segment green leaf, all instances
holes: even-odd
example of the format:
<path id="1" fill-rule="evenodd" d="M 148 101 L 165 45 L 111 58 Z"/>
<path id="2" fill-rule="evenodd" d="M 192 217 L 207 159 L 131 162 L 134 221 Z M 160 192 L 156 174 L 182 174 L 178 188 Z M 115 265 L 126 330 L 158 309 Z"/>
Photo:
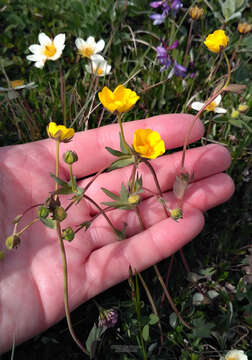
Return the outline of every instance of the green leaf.
<path id="1" fill-rule="evenodd" d="M 109 147 L 105 147 L 108 152 L 115 156 L 120 157 L 126 155 L 122 152 L 117 150 L 115 150 Z"/>
<path id="2" fill-rule="evenodd" d="M 128 166 L 134 163 L 134 158 L 132 156 L 126 155 L 124 158 L 122 157 L 119 159 L 113 162 L 108 170 L 109 171 L 110 171 L 127 166 Z"/>
<path id="3" fill-rule="evenodd" d="M 211 323 L 206 323 L 204 319 L 205 318 L 199 318 L 192 321 L 194 326 L 192 334 L 193 339 L 194 338 L 209 338 L 212 336 L 211 332 L 212 330 L 215 326 L 215 324 Z"/>
<path id="4" fill-rule="evenodd" d="M 153 313 L 149 315 L 149 324 L 152 325 L 156 325 L 154 324 L 158 323 L 159 319 L 159 317 Z"/>
<path id="5" fill-rule="evenodd" d="M 128 200 L 129 194 L 128 189 L 124 186 L 123 182 L 121 185 L 120 198 L 121 200 L 127 202 Z"/>
<path id="6" fill-rule="evenodd" d="M 90 332 L 86 341 L 86 348 L 90 355 L 90 358 L 93 359 L 95 355 L 95 354 L 97 343 L 100 339 L 101 335 L 105 332 L 106 328 L 102 327 L 97 327 L 97 326 L 94 322 L 94 324 Z"/>
<path id="7" fill-rule="evenodd" d="M 120 200 L 120 197 L 114 193 L 110 191 L 105 188 L 101 187 L 103 188 L 101 188 L 104 193 L 109 197 L 114 200 Z"/>
<path id="8" fill-rule="evenodd" d="M 147 342 L 149 339 L 149 326 L 147 323 L 143 328 L 142 333 L 143 339 Z"/>
<path id="9" fill-rule="evenodd" d="M 55 220 L 50 219 L 46 218 L 44 218 L 40 217 L 40 221 L 46 226 L 49 228 L 54 229 L 56 228 L 56 224 Z"/>
<path id="10" fill-rule="evenodd" d="M 64 186 L 68 185 L 68 183 L 64 181 L 58 177 L 57 177 L 53 174 L 51 173 L 50 175 L 56 182 L 57 183 L 62 186 Z"/>

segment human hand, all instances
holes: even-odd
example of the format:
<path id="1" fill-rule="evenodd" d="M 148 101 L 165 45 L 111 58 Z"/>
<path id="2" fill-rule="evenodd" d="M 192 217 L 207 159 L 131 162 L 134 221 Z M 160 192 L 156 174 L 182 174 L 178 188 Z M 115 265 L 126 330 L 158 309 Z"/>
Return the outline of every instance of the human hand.
<path id="1" fill-rule="evenodd" d="M 209 145 L 188 150 L 186 154 L 185 168 L 194 178 L 185 195 L 184 208 L 184 218 L 178 222 L 166 217 L 161 206 L 154 197 L 145 195 L 140 205 L 140 210 L 146 230 L 142 232 L 134 211 L 116 210 L 109 212 L 109 216 L 116 228 L 121 229 L 126 221 L 127 239 L 119 242 L 102 216 L 98 216 L 87 231 L 79 231 L 72 243 L 65 242 L 68 265 L 69 293 L 70 308 L 73 309 L 85 301 L 128 277 L 129 265 L 134 269 L 141 271 L 176 252 L 200 232 L 204 224 L 203 212 L 225 201 L 232 195 L 234 188 L 233 182 L 228 175 L 221 173 L 230 165 L 230 155 L 224 147 L 217 145 Z M 22 235 L 19 248 L 8 253 L 0 263 L 0 352 L 6 351 L 11 347 L 14 337 L 17 344 L 46 329 L 64 317 L 63 274 L 60 249 L 55 230 L 48 229 L 38 222 Z M 50 192 L 55 189 L 55 183 L 48 173 L 55 173 L 55 142 L 49 139 L 27 144 L 0 148 L 1 178 L 0 196 L 1 232 L 1 248 L 4 248 L 4 239 L 12 233 L 14 226 L 10 224 L 16 216 L 34 204 L 43 203 Z M 79 179 L 86 177 L 109 165 L 114 159 L 105 149 L 105 145 L 119 150 L 118 124 L 104 127 L 75 134 L 72 143 L 60 145 L 61 154 L 67 150 L 77 151 L 79 161 L 73 165 L 74 175 Z M 158 116 L 144 120 L 125 123 L 124 127 L 127 143 L 132 144 L 134 131 L 138 128 L 149 128 L 159 132 L 166 145 L 166 149 L 181 147 L 187 132 L 193 120 L 193 116 L 177 114 Z M 176 202 L 172 189 L 175 177 L 180 173 L 181 151 L 161 157 L 151 162 L 157 174 L 163 192 L 169 208 L 175 208 Z M 109 200 L 100 188 L 104 186 L 112 192 L 119 192 L 123 180 L 130 176 L 130 167 L 121 169 L 100 175 L 86 192 L 98 203 Z M 72 207 L 61 227 L 80 225 L 83 221 L 92 219 L 97 213 L 96 209 L 84 200 L 79 204 Z M 143 176 L 143 186 L 156 192 L 154 181 L 144 164 L 140 164 L 139 169 Z M 190 142 L 198 140 L 203 134 L 203 126 L 198 119 L 190 136 Z M 60 177 L 69 181 L 68 169 L 65 163 L 61 160 Z M 21 224 L 25 225 L 34 218 L 34 211 L 29 211 Z M 61 199 L 63 208 L 71 196 L 65 196 Z M 84 187 L 89 180 L 85 179 L 78 182 L 79 186 Z"/>

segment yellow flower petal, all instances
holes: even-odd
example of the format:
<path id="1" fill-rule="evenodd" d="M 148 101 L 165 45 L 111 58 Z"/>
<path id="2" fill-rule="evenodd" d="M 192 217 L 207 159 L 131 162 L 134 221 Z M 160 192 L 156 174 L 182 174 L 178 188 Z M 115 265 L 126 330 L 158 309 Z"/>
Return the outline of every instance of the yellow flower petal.
<path id="1" fill-rule="evenodd" d="M 75 132 L 73 128 L 67 128 L 63 125 L 57 125 L 56 123 L 52 122 L 50 122 L 47 128 L 47 130 L 49 137 L 50 137 L 61 142 L 69 142 L 72 138 L 73 137 Z"/>
<path id="2" fill-rule="evenodd" d="M 208 35 L 204 43 L 210 51 L 215 52 L 213 53 L 218 53 L 224 48 L 228 45 L 229 38 L 226 35 L 224 30 L 217 30 L 213 33 L 209 35 Z"/>
<path id="3" fill-rule="evenodd" d="M 102 91 L 98 93 L 98 96 L 100 101 L 107 110 L 113 113 L 113 112 L 117 111 L 119 113 L 123 113 L 129 111 L 135 104 L 138 101 L 139 97 L 135 92 L 131 90 L 126 88 L 122 85 L 118 85 L 114 91 L 113 93 L 109 88 L 105 87 L 104 87 Z"/>
<path id="4" fill-rule="evenodd" d="M 159 156 L 163 154 L 165 151 L 165 145 L 159 133 L 151 130 L 152 129 L 139 129 L 135 131 L 134 135 L 133 146 L 135 151 L 141 156 L 147 158 L 154 159 Z"/>

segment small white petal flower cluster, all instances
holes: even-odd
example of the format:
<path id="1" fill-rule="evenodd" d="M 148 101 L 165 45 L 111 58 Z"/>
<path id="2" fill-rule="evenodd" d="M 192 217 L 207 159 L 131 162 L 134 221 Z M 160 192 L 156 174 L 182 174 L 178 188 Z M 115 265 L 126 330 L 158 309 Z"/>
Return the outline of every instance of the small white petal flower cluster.
<path id="1" fill-rule="evenodd" d="M 246 354 L 245 354 L 243 350 L 231 350 L 225 355 L 224 359 L 222 356 L 221 359 L 222 360 L 248 360 L 248 358 Z"/>
<path id="2" fill-rule="evenodd" d="M 55 60 L 59 59 L 65 46 L 65 34 L 58 34 L 54 39 L 50 39 L 45 33 L 40 33 L 38 37 L 39 44 L 32 44 L 29 48 L 32 54 L 27 56 L 27 59 L 35 62 L 34 66 L 41 69 L 44 67 L 46 60 Z M 100 77 L 109 74 L 111 70 L 111 66 L 107 62 L 99 53 L 104 49 L 105 43 L 103 39 L 99 40 L 96 44 L 94 37 L 90 36 L 85 42 L 82 38 L 77 38 L 75 42 L 77 48 L 79 53 L 82 57 L 86 57 L 90 60 L 90 64 L 86 65 L 85 67 L 88 72 Z"/>
<path id="3" fill-rule="evenodd" d="M 205 110 L 208 111 L 212 111 L 216 113 L 223 114 L 227 112 L 227 110 L 218 106 L 220 104 L 222 97 L 221 99 L 221 95 L 218 95 L 206 108 Z M 200 111 L 205 104 L 205 103 L 196 101 L 191 104 L 191 108 L 197 111 Z"/>
<path id="4" fill-rule="evenodd" d="M 80 55 L 83 57 L 87 57 L 91 60 L 90 64 L 86 65 L 85 67 L 88 72 L 100 77 L 109 74 L 111 70 L 111 65 L 108 64 L 106 60 L 102 56 L 97 53 L 101 52 L 104 48 L 105 44 L 104 40 L 99 40 L 96 44 L 94 37 L 90 36 L 90 38 L 89 36 L 85 42 L 82 38 L 77 38 L 75 42 L 75 43 Z"/>

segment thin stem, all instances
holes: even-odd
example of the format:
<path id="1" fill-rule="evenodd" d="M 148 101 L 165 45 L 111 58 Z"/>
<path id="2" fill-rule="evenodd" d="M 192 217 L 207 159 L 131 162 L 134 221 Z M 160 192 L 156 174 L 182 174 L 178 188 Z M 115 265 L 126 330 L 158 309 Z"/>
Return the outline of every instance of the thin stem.
<path id="1" fill-rule="evenodd" d="M 151 172 L 154 179 L 154 181 L 160 197 L 162 198 L 163 195 L 155 172 L 152 166 L 148 160 L 142 158 L 143 163 L 148 167 Z M 164 210 L 167 217 L 170 217 L 169 213 L 166 207 L 165 203 L 162 202 L 162 205 Z"/>
<path id="2" fill-rule="evenodd" d="M 185 326 L 190 329 L 192 328 L 184 321 L 184 320 L 180 314 L 169 293 L 161 275 L 156 264 L 154 264 L 153 267 L 155 272 L 166 296 L 169 302 L 171 307 L 176 314 L 177 316 L 183 324 Z M 137 207 L 136 209 L 136 212 L 142 229 L 146 229 L 144 225 L 139 211 Z"/>
<path id="3" fill-rule="evenodd" d="M 179 319 L 182 323 L 183 325 L 189 329 L 191 329 L 191 328 L 184 320 L 176 307 L 176 306 L 173 301 L 166 287 L 162 277 L 156 264 L 154 264 L 153 267 L 159 280 L 162 287 L 166 296 L 168 301 L 169 301 L 171 307 L 176 314 Z"/>
<path id="4" fill-rule="evenodd" d="M 75 192 L 76 190 L 76 188 L 73 175 L 72 164 L 69 164 L 70 176 L 72 187 L 72 191 Z"/>
<path id="5" fill-rule="evenodd" d="M 58 140 L 56 140 L 56 171 L 55 169 L 56 173 L 56 176 L 58 179 L 59 175 L 59 149 L 60 141 Z M 56 181 L 56 186 L 55 188 L 57 192 L 58 189 L 58 184 Z M 56 197 L 57 199 L 57 194 Z"/>
<path id="6" fill-rule="evenodd" d="M 69 307 L 68 290 L 68 279 L 67 264 L 65 248 L 61 234 L 61 230 L 59 221 L 56 221 L 56 225 L 58 240 L 59 240 L 62 258 L 63 269 L 64 277 L 64 297 L 65 311 L 68 327 L 71 335 L 76 344 L 77 344 L 84 354 L 89 355 L 87 351 L 80 342 L 78 338 L 77 338 L 73 329 L 72 323 L 71 320 Z"/>
<path id="7" fill-rule="evenodd" d="M 21 236 L 24 231 L 25 231 L 36 222 L 40 219 L 38 218 L 36 218 L 33 220 L 28 224 L 21 230 L 17 233 L 14 234 L 18 236 L 18 237 Z"/>
<path id="8" fill-rule="evenodd" d="M 60 95 L 62 107 L 63 118 L 63 122 L 66 127 L 66 113 L 65 96 L 65 87 L 63 74 L 61 64 L 59 60 L 58 64 L 59 64 L 60 82 Z"/>
<path id="9" fill-rule="evenodd" d="M 108 217 L 105 212 L 93 199 L 86 195 L 84 195 L 84 198 L 91 202 L 91 203 L 96 206 L 95 207 L 99 209 L 100 213 L 104 216 L 108 223 L 111 227 L 118 238 L 118 231 L 114 226 Z"/>
<path id="10" fill-rule="evenodd" d="M 167 273 L 165 280 L 165 284 L 166 288 L 167 288 L 170 276 L 174 261 L 174 254 L 173 254 L 170 259 L 169 265 Z M 163 303 L 165 298 L 165 293 L 163 292 L 161 299 L 161 303 Z"/>
<path id="11" fill-rule="evenodd" d="M 128 152 L 129 153 L 131 153 L 129 146 L 127 143 L 125 139 L 124 132 L 122 124 L 121 115 L 119 112 L 117 115 L 117 117 L 120 128 L 121 135 L 123 144 L 125 148 Z"/>
<path id="12" fill-rule="evenodd" d="M 152 307 L 153 313 L 159 318 L 158 312 L 154 302 L 153 298 L 145 281 L 141 274 L 142 273 L 138 273 L 138 275 L 142 284 L 144 288 L 149 301 Z M 158 322 L 158 326 L 160 330 L 160 340 L 162 346 L 163 344 L 164 338 L 161 324 L 160 319 Z"/>
<path id="13" fill-rule="evenodd" d="M 183 66 L 186 67 L 187 57 L 189 50 L 192 38 L 192 30 L 194 21 L 195 20 L 191 19 L 189 31 L 189 36 L 188 34 L 186 49 L 184 57 L 184 62 Z"/>

